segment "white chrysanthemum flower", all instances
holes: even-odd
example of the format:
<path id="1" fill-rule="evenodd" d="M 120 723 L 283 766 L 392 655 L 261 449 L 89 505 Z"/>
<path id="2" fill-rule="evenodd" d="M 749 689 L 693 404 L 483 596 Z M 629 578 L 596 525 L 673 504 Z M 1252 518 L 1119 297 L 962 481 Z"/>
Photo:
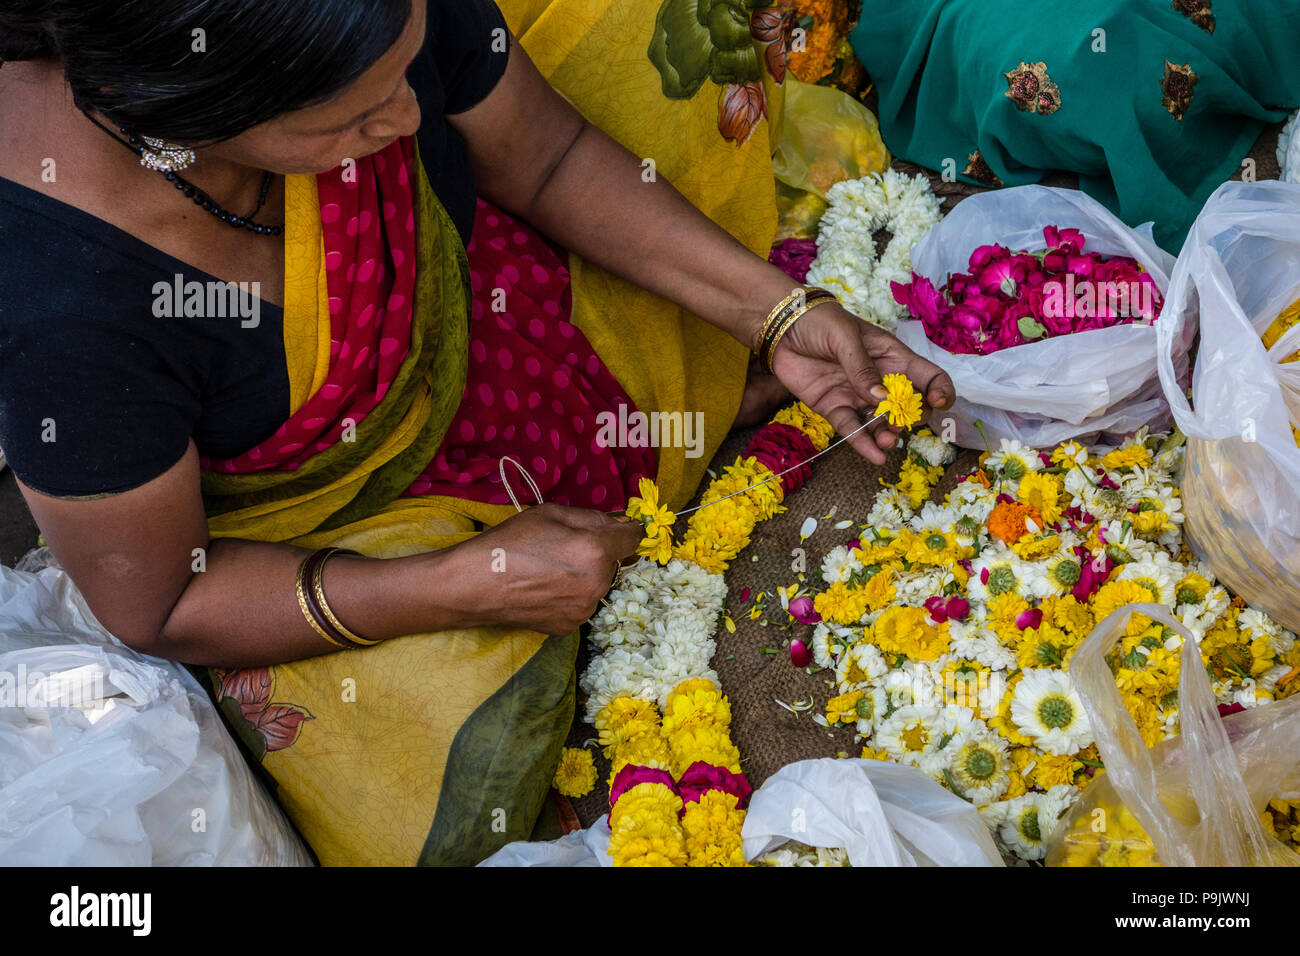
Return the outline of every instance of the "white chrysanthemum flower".
<path id="1" fill-rule="evenodd" d="M 657 679 L 644 655 L 621 648 L 612 648 L 591 661 L 580 682 L 581 689 L 588 695 L 586 710 L 586 718 L 589 723 L 594 723 L 597 714 L 617 697 L 629 697 L 653 701 L 657 696 Z"/>
<path id="2" fill-rule="evenodd" d="M 886 488 L 877 493 L 872 507 L 867 516 L 867 523 L 874 528 L 898 528 L 912 518 L 913 512 L 907 495 L 895 488 Z"/>
<path id="3" fill-rule="evenodd" d="M 821 622 L 814 626 L 811 645 L 816 665 L 821 668 L 834 668 L 847 643 L 839 628 L 825 622 Z"/>
<path id="4" fill-rule="evenodd" d="M 957 458 L 957 449 L 928 430 L 924 430 L 913 435 L 908 444 L 908 450 L 920 456 L 931 467 L 947 466 Z"/>
<path id="5" fill-rule="evenodd" d="M 1013 439 L 1001 439 L 999 449 L 990 453 L 985 464 L 985 469 L 995 473 L 1001 471 L 1010 481 L 1017 481 L 1028 472 L 1040 470 L 1044 467 L 1037 451 Z"/>
<path id="6" fill-rule="evenodd" d="M 927 531 L 935 530 L 942 534 L 951 531 L 960 514 L 952 508 L 927 501 L 923 505 L 920 511 L 915 514 L 907 524 L 911 529 L 920 533 Z"/>
<path id="7" fill-rule="evenodd" d="M 1253 607 L 1249 607 L 1242 611 L 1238 618 L 1238 629 L 1243 630 L 1250 629 L 1252 639 L 1267 635 L 1270 639 L 1281 638 L 1283 629 L 1263 612 Z M 1278 653 L 1284 653 L 1287 651 L 1283 650 Z"/>
<path id="8" fill-rule="evenodd" d="M 1023 672 L 1011 704 L 1011 717 L 1019 731 L 1032 739 L 1040 749 L 1055 755 L 1073 755 L 1093 742 L 1093 733 L 1085 709 L 1067 673 L 1052 669 L 1027 668 Z"/>
<path id="9" fill-rule="evenodd" d="M 965 622 L 950 621 L 950 652 L 953 656 L 968 660 L 973 660 L 989 668 L 996 673 L 1016 668 L 1016 657 L 1014 651 L 1002 644 L 996 634 L 978 622 L 969 620 Z"/>
<path id="10" fill-rule="evenodd" d="M 876 727 L 884 718 L 889 709 L 887 694 L 882 687 L 867 689 L 857 705 L 858 719 L 856 723 L 856 732 L 859 739 L 870 737 L 874 734 Z"/>
<path id="11" fill-rule="evenodd" d="M 1006 593 L 1023 593 L 1024 562 L 1007 546 L 999 541 L 985 547 L 971 563 L 971 571 L 967 589 L 971 600 L 977 607 L 977 611 L 982 614 L 982 605 L 998 595 Z"/>
<path id="12" fill-rule="evenodd" d="M 854 552 L 846 546 L 841 545 L 832 549 L 826 555 L 821 566 L 821 574 L 828 585 L 837 582 L 846 582 L 852 574 L 863 569 L 863 565 Z"/>
<path id="13" fill-rule="evenodd" d="M 1176 610 L 1176 615 L 1185 626 L 1195 631 L 1205 632 L 1214 626 L 1226 611 L 1230 604 L 1230 599 L 1225 589 L 1218 585 L 1211 587 L 1202 601 L 1179 604 Z"/>
<path id="14" fill-rule="evenodd" d="M 1031 861 L 1044 859 L 1047 845 L 1063 824 L 1065 815 L 1077 797 L 1078 791 L 1070 785 L 1058 785 L 1043 793 L 1031 792 L 1004 802 L 998 833 L 1003 845 L 1021 859 Z"/>
<path id="15" fill-rule="evenodd" d="M 922 755 L 937 748 L 941 735 L 937 727 L 941 714 L 938 708 L 914 704 L 900 707 L 883 720 L 878 722 L 873 741 L 875 747 L 884 751 L 897 762 L 917 766 Z"/>
<path id="16" fill-rule="evenodd" d="M 840 687 L 840 693 L 845 693 L 862 687 L 883 677 L 891 668 L 875 645 L 861 640 L 846 650 L 836 665 L 836 680 Z"/>
<path id="17" fill-rule="evenodd" d="M 947 500 L 950 507 L 962 516 L 970 517 L 977 525 L 982 525 L 997 503 L 997 492 L 991 488 L 985 488 L 980 482 L 967 480 L 959 482 L 949 494 Z"/>
<path id="18" fill-rule="evenodd" d="M 887 709 L 889 713 L 907 706 L 920 706 L 937 711 L 938 706 L 942 699 L 942 686 L 925 663 L 908 659 L 899 667 L 890 671 L 878 682 L 887 695 Z"/>
<path id="19" fill-rule="evenodd" d="M 986 732 L 970 735 L 959 742 L 955 742 L 944 749 L 946 777 L 955 785 L 958 794 L 979 808 L 1000 798 L 1009 785 L 1011 766 L 1007 742 L 999 735 Z"/>
<path id="20" fill-rule="evenodd" d="M 904 574 L 894 582 L 896 590 L 894 604 L 912 606 L 921 606 L 930 596 L 942 593 L 945 587 L 955 580 L 950 568 L 933 567 Z"/>
<path id="21" fill-rule="evenodd" d="M 1169 560 L 1167 555 L 1161 553 L 1122 565 L 1117 575 L 1118 579 L 1125 580 L 1141 585 L 1154 593 L 1156 602 L 1171 608 L 1175 607 L 1178 581 L 1184 576 L 1182 567 Z"/>

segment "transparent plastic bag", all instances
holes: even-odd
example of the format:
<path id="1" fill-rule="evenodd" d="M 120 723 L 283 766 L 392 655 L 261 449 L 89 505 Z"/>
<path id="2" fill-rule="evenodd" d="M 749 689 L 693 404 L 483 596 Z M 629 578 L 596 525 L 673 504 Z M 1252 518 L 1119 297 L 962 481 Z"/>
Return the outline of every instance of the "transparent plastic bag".
<path id="1" fill-rule="evenodd" d="M 1126 325 L 1041 340 L 988 355 L 954 355 L 928 340 L 919 320 L 901 321 L 896 335 L 915 352 L 943 368 L 953 378 L 958 397 L 954 408 L 933 414 L 930 425 L 943 435 L 945 419 L 954 421 L 956 444 L 983 449 L 985 442 L 976 420 L 995 449 L 1001 439 L 1014 439 L 1032 447 L 1050 447 L 1073 438 L 1096 444 L 1111 443 L 1145 425 L 1157 431 L 1169 424 L 1168 406 L 1160 389 L 1155 366 L 1156 328 L 1148 325 Z M 969 196 L 926 235 L 912 252 L 913 271 L 941 288 L 950 274 L 967 271 L 970 255 L 981 245 L 997 243 L 1014 250 L 1043 250 L 1045 225 L 1081 229 L 1087 240 L 1085 251 L 1133 258 L 1149 272 L 1163 295 L 1175 260 L 1155 244 L 1150 223 L 1135 229 L 1127 226 L 1095 200 L 1080 191 L 1028 185 Z M 1172 353 L 1185 376 L 1190 337 Z"/>
<path id="2" fill-rule="evenodd" d="M 773 157 L 780 225 L 776 239 L 815 238 L 819 220 L 827 208 L 826 193 L 835 183 L 886 171 L 891 160 L 881 137 L 875 115 L 842 90 L 803 83 L 786 73 L 783 120 L 780 139 Z"/>
<path id="3" fill-rule="evenodd" d="M 1232 590 L 1291 630 L 1300 632 L 1300 450 L 1290 427 L 1300 420 L 1300 366 L 1281 363 L 1300 348 L 1300 329 L 1294 329 L 1267 351 L 1260 338 L 1280 313 L 1300 297 L 1300 185 L 1272 182 L 1224 184 L 1211 196 L 1189 233 L 1173 273 L 1163 318 L 1157 324 L 1160 380 L 1178 426 L 1189 437 L 1183 490 L 1184 532 L 1188 544 Z M 1193 406 L 1188 404 L 1175 361 L 1181 340 L 1199 329 L 1200 343 L 1193 383 Z"/>
<path id="4" fill-rule="evenodd" d="M 1132 604 L 1101 620 L 1073 657 L 1069 672 L 1090 720 L 1105 771 L 1082 795 L 1049 847 L 1047 865 L 1298 866 L 1300 857 L 1267 834 L 1259 818 L 1269 799 L 1294 793 L 1300 780 L 1300 696 L 1221 719 L 1196 641 L 1185 627 L 1158 604 Z M 1149 750 L 1125 707 L 1105 655 L 1122 637 L 1132 614 L 1143 614 L 1183 636 L 1179 690 L 1180 735 Z"/>

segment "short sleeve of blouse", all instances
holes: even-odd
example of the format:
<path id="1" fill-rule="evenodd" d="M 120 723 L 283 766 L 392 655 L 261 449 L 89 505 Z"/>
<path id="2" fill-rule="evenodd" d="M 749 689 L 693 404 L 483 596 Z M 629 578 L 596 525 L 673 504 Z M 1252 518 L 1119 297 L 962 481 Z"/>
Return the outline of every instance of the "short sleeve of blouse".
<path id="1" fill-rule="evenodd" d="M 438 73 L 445 95 L 444 113 L 451 114 L 462 112 L 475 106 L 491 92 L 505 71 L 511 40 L 504 16 L 493 0 L 428 0 L 428 42 L 421 55 L 430 58 Z"/>

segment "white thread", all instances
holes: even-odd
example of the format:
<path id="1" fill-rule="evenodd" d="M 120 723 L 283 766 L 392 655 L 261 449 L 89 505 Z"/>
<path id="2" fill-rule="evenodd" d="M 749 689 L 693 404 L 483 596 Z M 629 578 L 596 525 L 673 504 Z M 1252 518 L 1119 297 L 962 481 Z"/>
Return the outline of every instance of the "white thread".
<path id="1" fill-rule="evenodd" d="M 503 456 L 499 462 L 499 475 L 503 485 L 512 503 L 516 509 L 517 513 L 522 513 L 524 509 L 509 482 L 505 472 L 505 464 L 508 462 L 514 465 L 523 476 L 539 505 L 545 503 L 539 488 L 531 475 L 523 465 L 510 456 Z"/>
<path id="2" fill-rule="evenodd" d="M 768 483 L 807 465 L 816 459 L 832 451 L 875 423 L 886 416 L 882 413 L 877 415 L 850 433 L 809 458 L 744 489 L 695 507 L 676 513 L 679 517 L 742 494 Z M 517 511 L 521 513 L 523 509 L 505 474 L 505 463 L 509 462 L 514 465 L 524 477 L 539 504 L 543 504 L 543 497 L 531 474 L 517 461 L 511 457 L 506 456 L 499 460 L 499 472 L 502 483 Z"/>

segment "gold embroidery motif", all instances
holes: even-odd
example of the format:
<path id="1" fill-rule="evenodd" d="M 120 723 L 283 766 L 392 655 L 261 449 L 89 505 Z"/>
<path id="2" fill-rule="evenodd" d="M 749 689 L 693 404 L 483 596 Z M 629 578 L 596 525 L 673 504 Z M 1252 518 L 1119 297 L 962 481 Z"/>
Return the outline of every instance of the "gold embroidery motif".
<path id="1" fill-rule="evenodd" d="M 1161 81 L 1161 87 L 1163 95 L 1162 104 L 1176 120 L 1181 121 L 1192 100 L 1195 86 L 1199 79 L 1196 73 L 1191 69 L 1189 64 L 1175 65 L 1166 59 L 1164 74 Z"/>
<path id="2" fill-rule="evenodd" d="M 1186 16 L 1208 33 L 1213 34 L 1216 25 L 1215 16 L 1211 9 L 1211 0 L 1172 0 L 1171 4 L 1174 9 Z"/>
<path id="3" fill-rule="evenodd" d="M 1032 64 L 1022 61 L 1016 69 L 1005 73 L 1009 86 L 1005 95 L 1012 100 L 1020 111 L 1045 115 L 1053 113 L 1060 108 L 1062 102 L 1059 87 L 1051 79 L 1047 71 L 1045 62 L 1040 61 Z"/>
<path id="4" fill-rule="evenodd" d="M 1002 186 L 1003 182 L 991 169 L 978 149 L 968 155 L 968 164 L 963 171 L 963 175 L 967 176 L 987 186 Z"/>

